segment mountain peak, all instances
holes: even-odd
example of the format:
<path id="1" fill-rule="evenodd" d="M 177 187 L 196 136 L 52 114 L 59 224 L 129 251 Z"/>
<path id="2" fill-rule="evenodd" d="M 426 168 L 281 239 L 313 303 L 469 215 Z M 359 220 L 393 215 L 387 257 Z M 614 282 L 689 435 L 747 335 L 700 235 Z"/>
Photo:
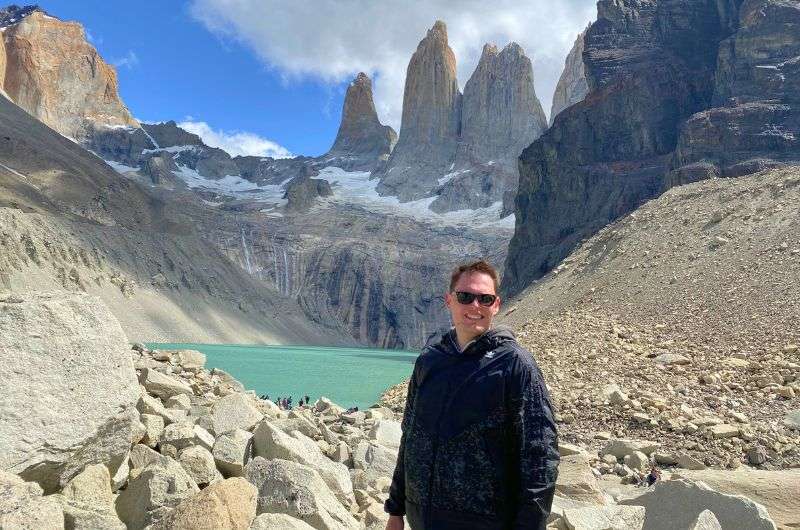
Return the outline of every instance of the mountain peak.
<path id="1" fill-rule="evenodd" d="M 40 12 L 45 15 L 48 14 L 37 5 L 20 6 L 13 4 L 0 9 L 0 27 L 6 27 L 19 22 L 34 12 Z"/>

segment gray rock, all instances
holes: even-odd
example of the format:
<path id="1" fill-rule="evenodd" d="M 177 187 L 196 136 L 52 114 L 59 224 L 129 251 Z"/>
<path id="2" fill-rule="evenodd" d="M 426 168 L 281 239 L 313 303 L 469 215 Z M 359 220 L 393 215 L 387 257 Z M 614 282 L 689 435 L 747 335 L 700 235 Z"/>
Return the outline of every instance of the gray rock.
<path id="1" fill-rule="evenodd" d="M 699 460 L 692 456 L 687 453 L 682 453 L 677 456 L 676 461 L 677 466 L 684 469 L 695 470 L 701 470 L 706 468 L 705 464 Z"/>
<path id="2" fill-rule="evenodd" d="M 367 437 L 381 445 L 397 450 L 399 447 L 402 434 L 401 426 L 400 422 L 389 420 L 377 420 L 369 431 Z"/>
<path id="3" fill-rule="evenodd" d="M 115 508 L 121 520 L 130 528 L 141 528 L 155 522 L 163 517 L 183 500 L 198 492 L 199 488 L 178 462 L 163 456 L 159 461 L 150 464 L 142 470 L 136 477 L 131 479 L 126 489 L 122 491 L 115 501 Z"/>
<path id="4" fill-rule="evenodd" d="M 145 433 L 139 442 L 154 448 L 160 439 L 165 427 L 164 417 L 154 414 L 140 414 L 140 420 L 145 428 Z"/>
<path id="5" fill-rule="evenodd" d="M 194 372 L 204 368 L 206 361 L 206 355 L 196 350 L 186 349 L 182 350 L 177 350 L 173 352 L 173 363 L 180 365 L 183 369 Z"/>
<path id="6" fill-rule="evenodd" d="M 191 408 L 191 400 L 188 395 L 184 394 L 178 394 L 170 397 L 166 400 L 165 405 L 168 408 L 172 409 L 185 410 L 188 412 Z"/>
<path id="7" fill-rule="evenodd" d="M 183 382 L 166 375 L 151 368 L 144 368 L 139 377 L 139 383 L 151 394 L 165 400 L 175 395 L 180 394 L 192 395 L 193 392 L 190 386 Z"/>
<path id="8" fill-rule="evenodd" d="M 234 429 L 251 430 L 264 416 L 253 403 L 253 398 L 246 394 L 242 393 L 233 393 L 222 398 L 215 402 L 210 413 L 212 421 L 213 433 L 218 435 Z"/>
<path id="9" fill-rule="evenodd" d="M 42 497 L 43 490 L 39 485 L 33 482 L 27 482 L 18 476 L 0 469 L 0 528 L 11 530 L 62 530 L 64 526 L 64 515 L 59 503 L 50 497 Z"/>
<path id="10" fill-rule="evenodd" d="M 576 39 L 565 61 L 565 65 L 556 87 L 553 98 L 550 116 L 550 124 L 552 125 L 557 115 L 563 110 L 583 100 L 588 92 L 588 86 L 586 78 L 583 57 L 585 30 Z"/>
<path id="11" fill-rule="evenodd" d="M 645 509 L 638 506 L 593 506 L 584 508 L 564 509 L 563 514 L 563 520 L 567 530 L 642 530 L 645 519 Z"/>
<path id="12" fill-rule="evenodd" d="M 638 450 L 648 456 L 659 448 L 660 444 L 656 442 L 642 440 L 622 439 L 609 440 L 609 441 L 599 452 L 601 456 L 608 454 L 614 455 L 617 459 L 622 459 L 626 456 Z"/>
<path id="13" fill-rule="evenodd" d="M 330 460 L 324 455 L 318 445 L 312 440 L 296 431 L 289 436 L 267 421 L 262 421 L 256 430 L 253 438 L 254 454 L 269 459 L 277 458 L 296 462 L 310 467 L 317 471 L 326 483 L 342 502 L 347 502 L 352 498 L 353 488 L 349 473 L 345 465 Z"/>
<path id="14" fill-rule="evenodd" d="M 183 468 L 198 486 L 203 486 L 222 479 L 222 476 L 217 469 L 214 458 L 208 450 L 199 446 L 194 446 L 183 449 L 178 456 L 178 460 Z"/>
<path id="15" fill-rule="evenodd" d="M 134 424 L 138 417 L 135 407 L 139 394 L 127 340 L 118 322 L 97 297 L 67 293 L 26 295 L 22 303 L 0 303 L 0 378 L 3 382 L 2 421 L 0 425 L 0 467 L 40 483 L 46 492 L 53 492 L 82 470 L 87 464 L 103 463 L 115 473 L 129 450 Z"/>
<path id="16" fill-rule="evenodd" d="M 395 468 L 397 459 L 397 452 L 372 442 L 362 441 L 357 445 L 352 455 L 354 469 L 365 471 L 365 478 L 368 485 L 373 486 L 380 477 L 391 477 Z"/>
<path id="17" fill-rule="evenodd" d="M 255 487 L 243 478 L 236 477 L 224 480 L 211 485 L 200 492 L 181 501 L 179 505 L 154 526 L 151 530 L 248 530 L 256 515 L 256 507 L 257 491 Z"/>
<path id="18" fill-rule="evenodd" d="M 349 171 L 362 170 L 372 171 L 380 159 L 388 156 L 397 139 L 397 135 L 391 127 L 382 125 L 379 121 L 373 100 L 371 79 L 362 72 L 349 85 L 345 97 L 340 125 L 333 146 L 322 158 L 326 164 L 335 165 Z"/>
<path id="19" fill-rule="evenodd" d="M 700 513 L 690 529 L 691 530 L 722 530 L 722 527 L 713 512 L 709 510 L 705 510 Z"/>
<path id="20" fill-rule="evenodd" d="M 622 500 L 618 504 L 632 506 L 643 506 L 646 510 L 646 517 L 643 530 L 671 530 L 677 528 L 691 528 L 703 510 L 711 510 L 717 517 L 722 528 L 746 528 L 750 530 L 775 530 L 775 526 L 764 507 L 744 497 L 724 494 L 713 490 L 703 483 L 682 479 L 657 482 L 653 489 L 635 498 Z"/>
<path id="21" fill-rule="evenodd" d="M 251 525 L 250 530 L 314 530 L 314 527 L 301 520 L 282 513 L 264 513 L 257 516 Z"/>
<path id="22" fill-rule="evenodd" d="M 249 459 L 251 450 L 250 446 L 253 434 L 247 431 L 240 429 L 234 429 L 219 436 L 215 441 L 212 452 L 216 465 L 225 477 L 240 476 L 244 476 L 244 467 Z"/>
<path id="23" fill-rule="evenodd" d="M 800 409 L 795 409 L 789 411 L 785 414 L 783 422 L 788 428 L 793 430 L 800 431 Z"/>
<path id="24" fill-rule="evenodd" d="M 62 491 L 63 496 L 69 500 L 91 506 L 96 509 L 113 510 L 113 496 L 111 488 L 111 478 L 106 466 L 102 464 L 89 465 L 80 473 L 68 482 Z"/>
<path id="25" fill-rule="evenodd" d="M 360 525 L 335 497 L 315 470 L 301 464 L 279 459 L 267 460 L 257 457 L 246 466 L 245 476 L 258 490 L 258 504 L 257 513 L 283 513 L 307 522 L 317 530 L 356 530 Z"/>
<path id="26" fill-rule="evenodd" d="M 167 458 L 145 445 L 141 444 L 137 444 L 131 449 L 129 458 L 130 466 L 132 470 L 145 468 L 151 464 L 162 461 Z"/>
<path id="27" fill-rule="evenodd" d="M 562 457 L 559 467 L 559 473 L 556 485 L 556 494 L 574 500 L 595 504 L 603 504 L 607 501 L 600 489 L 596 478 L 591 469 L 587 454 L 578 454 Z"/>
<path id="28" fill-rule="evenodd" d="M 113 506 L 102 508 L 70 499 L 61 494 L 56 494 L 46 497 L 58 502 L 63 511 L 64 523 L 65 530 L 125 530 L 126 526 L 119 518 L 113 510 Z"/>

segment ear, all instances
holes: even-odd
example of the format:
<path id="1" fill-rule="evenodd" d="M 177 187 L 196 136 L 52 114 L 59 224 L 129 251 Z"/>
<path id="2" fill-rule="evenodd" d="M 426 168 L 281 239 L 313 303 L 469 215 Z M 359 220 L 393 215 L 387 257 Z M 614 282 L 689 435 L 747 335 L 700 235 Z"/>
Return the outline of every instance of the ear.
<path id="1" fill-rule="evenodd" d="M 453 302 L 453 297 L 451 293 L 450 292 L 446 292 L 444 297 L 445 305 L 449 308 L 450 308 Z"/>

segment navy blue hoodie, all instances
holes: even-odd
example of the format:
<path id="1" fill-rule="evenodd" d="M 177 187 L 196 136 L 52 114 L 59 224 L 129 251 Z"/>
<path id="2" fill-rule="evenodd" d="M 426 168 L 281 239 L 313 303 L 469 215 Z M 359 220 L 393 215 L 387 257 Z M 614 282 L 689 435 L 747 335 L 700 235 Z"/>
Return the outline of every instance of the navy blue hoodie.
<path id="1" fill-rule="evenodd" d="M 530 353 L 519 345 L 510 330 L 494 328 L 466 346 L 463 352 L 458 347 L 454 329 L 425 346 L 416 362 L 409 386 L 402 426 L 403 430 L 397 463 L 385 510 L 392 515 L 406 515 L 412 530 L 457 530 L 544 529 L 552 504 L 559 460 L 556 428 L 548 393 L 540 371 Z"/>

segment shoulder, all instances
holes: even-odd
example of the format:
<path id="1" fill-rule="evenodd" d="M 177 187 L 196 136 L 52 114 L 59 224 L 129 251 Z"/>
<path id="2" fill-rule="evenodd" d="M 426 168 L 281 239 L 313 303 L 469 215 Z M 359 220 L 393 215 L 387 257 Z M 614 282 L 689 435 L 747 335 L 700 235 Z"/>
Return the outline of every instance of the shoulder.
<path id="1" fill-rule="evenodd" d="M 515 376 L 524 379 L 543 379 L 541 371 L 533 353 L 513 339 L 505 342 L 503 346 L 507 349 L 509 375 Z"/>

